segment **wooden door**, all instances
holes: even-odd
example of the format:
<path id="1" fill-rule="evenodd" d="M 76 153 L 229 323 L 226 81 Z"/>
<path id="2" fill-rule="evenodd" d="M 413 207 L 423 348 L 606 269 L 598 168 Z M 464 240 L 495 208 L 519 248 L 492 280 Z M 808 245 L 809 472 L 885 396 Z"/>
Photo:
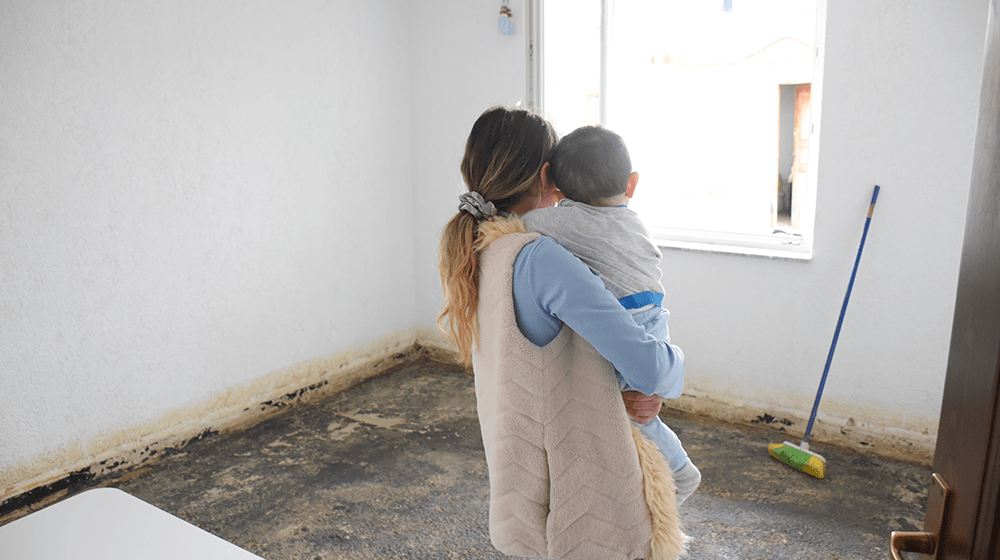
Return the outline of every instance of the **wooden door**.
<path id="1" fill-rule="evenodd" d="M 933 469 L 950 489 L 946 499 L 932 482 L 925 522 L 925 532 L 940 534 L 934 554 L 925 554 L 920 558 L 996 560 L 1000 525 L 998 510 L 1000 487 L 1000 414 L 998 408 L 1000 385 L 1000 24 L 997 19 L 998 0 L 991 0 L 987 37 L 985 64 L 973 162 L 973 170 L 950 350 Z"/>

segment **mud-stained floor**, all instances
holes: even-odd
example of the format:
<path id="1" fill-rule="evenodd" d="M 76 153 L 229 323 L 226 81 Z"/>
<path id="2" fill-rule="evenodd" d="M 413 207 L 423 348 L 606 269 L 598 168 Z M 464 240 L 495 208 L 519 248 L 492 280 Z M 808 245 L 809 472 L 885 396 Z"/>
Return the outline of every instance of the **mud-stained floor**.
<path id="1" fill-rule="evenodd" d="M 361 384 L 322 403 L 301 406 L 241 432 L 210 436 L 119 480 L 104 481 L 269 560 L 506 558 L 491 547 L 488 534 L 488 479 L 477 420 L 472 379 L 459 370 L 423 361 Z M 702 487 L 680 508 L 685 531 L 692 537 L 688 559 L 807 559 L 856 560 L 889 557 L 887 542 L 892 530 L 916 530 L 922 523 L 930 472 L 925 468 L 846 453 L 817 444 L 812 447 L 827 458 L 828 477 L 820 481 L 775 461 L 767 454 L 767 442 L 780 442 L 786 435 L 768 428 L 733 427 L 665 409 L 662 417 L 676 431 L 703 474 Z"/>

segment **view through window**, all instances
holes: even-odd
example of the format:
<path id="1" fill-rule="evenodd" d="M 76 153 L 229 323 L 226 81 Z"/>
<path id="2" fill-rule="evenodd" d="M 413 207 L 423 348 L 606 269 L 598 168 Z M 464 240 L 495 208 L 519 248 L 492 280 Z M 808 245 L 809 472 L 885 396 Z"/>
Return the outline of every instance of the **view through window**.
<path id="1" fill-rule="evenodd" d="M 816 59 L 817 0 L 542 0 L 541 56 L 535 60 L 542 65 L 541 106 L 562 135 L 584 124 L 604 124 L 624 137 L 640 180 L 631 208 L 637 211 L 659 241 L 684 240 L 750 246 L 800 247 L 807 232 L 811 196 L 808 173 L 812 86 Z"/>

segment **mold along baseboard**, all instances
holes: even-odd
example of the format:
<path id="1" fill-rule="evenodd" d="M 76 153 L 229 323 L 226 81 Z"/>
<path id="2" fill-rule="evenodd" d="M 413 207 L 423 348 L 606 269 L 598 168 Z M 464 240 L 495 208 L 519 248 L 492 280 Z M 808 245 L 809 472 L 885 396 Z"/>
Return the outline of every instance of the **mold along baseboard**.
<path id="1" fill-rule="evenodd" d="M 357 348 L 308 361 L 267 375 L 245 386 L 231 388 L 198 405 L 180 410 L 158 420 L 122 430 L 95 440 L 52 452 L 0 473 L 0 525 L 23 512 L 57 499 L 63 494 L 106 480 L 126 476 L 154 458 L 181 452 L 190 443 L 212 435 L 247 428 L 293 406 L 322 400 L 361 382 L 421 359 L 450 364 L 456 363 L 456 353 L 439 332 L 431 329 L 413 328 L 393 334 Z M 820 413 L 814 426 L 812 442 L 904 462 L 928 466 L 932 463 L 936 439 L 935 435 Z M 799 443 L 809 412 L 770 406 L 728 402 L 691 389 L 678 398 L 664 402 L 666 408 L 731 424 L 763 426 L 775 430 L 775 443 L 782 438 Z"/>
<path id="2" fill-rule="evenodd" d="M 902 428 L 875 419 L 875 414 L 870 418 L 863 417 L 865 407 L 854 407 L 856 418 L 852 416 L 837 416 L 847 408 L 831 406 L 832 414 L 820 410 L 814 423 L 810 443 L 816 445 L 824 445 L 891 460 L 928 467 L 932 465 L 936 442 L 936 433 Z M 681 397 L 663 402 L 666 408 L 730 424 L 765 427 L 775 430 L 774 443 L 780 443 L 784 439 L 796 444 L 800 444 L 811 411 L 782 407 L 766 403 L 732 402 L 694 390 L 685 390 Z"/>
<path id="3" fill-rule="evenodd" d="M 26 461 L 0 473 L 0 523 L 13 512 L 44 503 L 59 495 L 111 478 L 122 476 L 153 459 L 181 451 L 188 444 L 211 435 L 243 429 L 258 423 L 292 406 L 322 400 L 364 381 L 418 360 L 427 359 L 442 362 L 452 361 L 454 353 L 439 333 L 430 329 L 411 328 L 351 349 L 304 362 L 264 376 L 247 385 L 230 388 L 194 406 L 175 411 L 161 418 L 104 435 L 92 441 L 73 444 Z"/>

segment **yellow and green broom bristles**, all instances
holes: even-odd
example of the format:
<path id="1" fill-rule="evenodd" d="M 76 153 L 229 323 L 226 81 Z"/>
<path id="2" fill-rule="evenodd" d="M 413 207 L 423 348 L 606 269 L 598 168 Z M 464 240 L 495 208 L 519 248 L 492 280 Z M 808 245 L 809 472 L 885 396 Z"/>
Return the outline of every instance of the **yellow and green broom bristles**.
<path id="1" fill-rule="evenodd" d="M 808 451 L 808 442 L 821 398 L 841 329 L 860 261 L 862 253 L 880 188 L 877 184 L 874 189 L 858 251 L 829 352 L 808 423 L 804 432 L 804 437 L 799 447 L 787 441 L 780 444 L 769 444 L 769 453 L 778 460 L 796 469 L 821 479 L 825 476 L 825 460 L 821 455 Z"/>
<path id="2" fill-rule="evenodd" d="M 798 446 L 786 441 L 781 444 L 769 443 L 769 452 L 771 456 L 785 464 L 818 478 L 822 479 L 825 475 L 825 459 L 820 455 L 812 452 L 808 450 L 808 444 L 803 442 L 802 446 Z"/>

